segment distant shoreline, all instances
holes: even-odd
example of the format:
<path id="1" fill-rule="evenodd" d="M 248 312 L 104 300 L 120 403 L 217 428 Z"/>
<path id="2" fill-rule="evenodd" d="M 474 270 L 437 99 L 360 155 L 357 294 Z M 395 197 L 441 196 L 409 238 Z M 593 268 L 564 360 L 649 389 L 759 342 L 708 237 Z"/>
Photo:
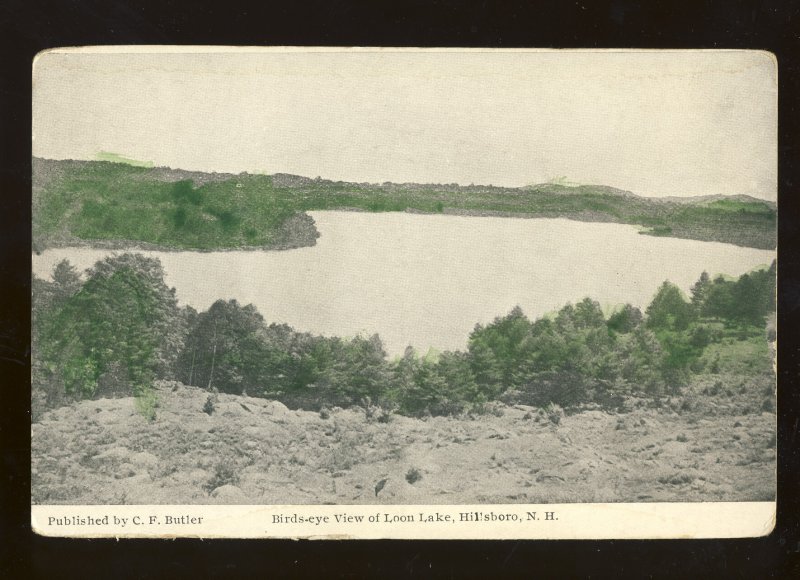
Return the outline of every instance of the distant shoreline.
<path id="1" fill-rule="evenodd" d="M 374 184 L 339 182 L 285 174 L 266 175 L 205 173 L 158 167 L 145 167 L 106 161 L 61 161 L 33 158 L 33 249 L 38 252 L 50 247 L 76 246 L 109 249 L 135 248 L 157 251 L 236 251 L 283 250 L 313 246 L 320 234 L 308 212 L 319 211 L 404 212 L 421 214 L 552 219 L 625 224 L 640 227 L 640 234 L 724 243 L 774 251 L 777 244 L 777 212 L 775 203 L 746 196 L 707 196 L 680 198 L 647 198 L 606 186 L 544 184 L 520 188 L 449 184 Z"/>

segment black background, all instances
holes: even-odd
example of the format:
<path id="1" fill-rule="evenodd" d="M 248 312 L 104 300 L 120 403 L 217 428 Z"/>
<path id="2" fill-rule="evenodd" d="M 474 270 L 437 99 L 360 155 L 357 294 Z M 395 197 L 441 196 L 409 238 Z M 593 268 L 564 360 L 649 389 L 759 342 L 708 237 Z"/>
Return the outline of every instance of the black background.
<path id="1" fill-rule="evenodd" d="M 678 577 L 775 578 L 800 577 L 800 537 L 797 514 L 798 460 L 798 345 L 795 319 L 800 311 L 800 285 L 798 277 L 798 151 L 800 87 L 800 3 L 793 1 L 593 1 L 459 2 L 452 0 L 409 0 L 392 4 L 375 0 L 360 2 L 202 2 L 95 0 L 30 1 L 0 0 L 0 108 L 2 112 L 0 162 L 0 287 L 3 291 L 0 309 L 0 442 L 2 446 L 0 482 L 0 575 L 5 577 L 80 578 L 221 577 L 407 577 L 484 578 L 519 577 Z M 35 53 L 46 48 L 97 44 L 146 44 L 622 48 L 747 48 L 773 51 L 779 61 L 779 271 L 778 518 L 775 530 L 769 537 L 737 540 L 605 541 L 507 541 L 453 542 L 327 541 L 71 540 L 40 538 L 30 532 L 29 324 L 30 302 L 30 173 L 31 63 Z"/>

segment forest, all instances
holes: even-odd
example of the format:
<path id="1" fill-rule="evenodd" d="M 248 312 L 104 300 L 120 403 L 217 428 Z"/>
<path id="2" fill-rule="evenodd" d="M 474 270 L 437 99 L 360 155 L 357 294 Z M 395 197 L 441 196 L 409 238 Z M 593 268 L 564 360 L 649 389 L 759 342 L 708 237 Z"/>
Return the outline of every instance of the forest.
<path id="1" fill-rule="evenodd" d="M 645 310 L 626 304 L 606 313 L 591 297 L 531 321 L 518 306 L 489 324 L 476 324 L 464 351 L 416 353 L 410 346 L 402 356 L 389 361 L 378 335 L 345 338 L 317 336 L 265 320 L 255 307 L 219 299 L 203 312 L 179 304 L 174 289 L 167 287 L 159 260 L 134 253 L 124 253 L 101 260 L 81 275 L 67 260 L 55 265 L 51 281 L 33 277 L 32 412 L 34 421 L 42 412 L 75 400 L 135 395 L 140 413 L 152 420 L 158 415 L 158 399 L 153 385 L 156 380 L 172 380 L 209 390 L 208 414 L 213 412 L 213 393 L 224 393 L 277 400 L 291 408 L 320 411 L 335 408 L 361 407 L 380 421 L 395 413 L 413 417 L 487 412 L 493 403 L 518 404 L 575 412 L 585 408 L 618 409 L 631 397 L 659 406 L 661 399 L 679 394 L 687 385 L 732 372 L 741 381 L 753 380 L 768 387 L 762 410 L 772 411 L 774 376 L 768 342 L 774 341 L 776 263 L 733 279 L 703 273 L 686 297 L 676 285 L 665 280 Z M 710 389 L 720 389 L 720 381 L 707 381 Z"/>

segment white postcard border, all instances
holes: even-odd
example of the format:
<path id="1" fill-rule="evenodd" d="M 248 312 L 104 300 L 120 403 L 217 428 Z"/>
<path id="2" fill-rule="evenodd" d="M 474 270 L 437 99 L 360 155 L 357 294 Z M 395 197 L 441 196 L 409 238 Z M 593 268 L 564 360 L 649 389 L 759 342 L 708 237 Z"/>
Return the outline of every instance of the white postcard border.
<path id="1" fill-rule="evenodd" d="M 684 539 L 758 537 L 768 535 L 775 526 L 776 502 L 721 502 L 713 503 L 516 504 L 454 505 L 280 505 L 254 506 L 200 505 L 33 505 L 30 513 L 33 531 L 42 536 L 96 538 L 203 538 L 389 539 Z"/>

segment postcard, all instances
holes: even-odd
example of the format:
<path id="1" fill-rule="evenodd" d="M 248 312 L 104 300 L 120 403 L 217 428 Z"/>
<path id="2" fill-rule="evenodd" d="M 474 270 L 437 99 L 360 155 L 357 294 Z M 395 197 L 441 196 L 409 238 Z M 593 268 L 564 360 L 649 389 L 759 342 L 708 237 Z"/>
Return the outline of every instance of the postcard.
<path id="1" fill-rule="evenodd" d="M 37 534 L 65 537 L 343 538 L 722 538 L 766 535 L 774 528 L 776 477 L 777 62 L 769 52 L 734 50 L 594 50 L 107 46 L 47 50 L 33 62 L 31 519 Z"/>

